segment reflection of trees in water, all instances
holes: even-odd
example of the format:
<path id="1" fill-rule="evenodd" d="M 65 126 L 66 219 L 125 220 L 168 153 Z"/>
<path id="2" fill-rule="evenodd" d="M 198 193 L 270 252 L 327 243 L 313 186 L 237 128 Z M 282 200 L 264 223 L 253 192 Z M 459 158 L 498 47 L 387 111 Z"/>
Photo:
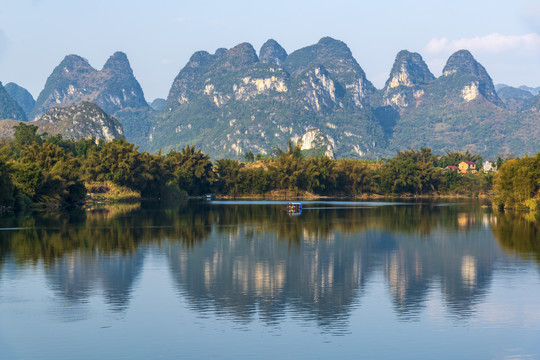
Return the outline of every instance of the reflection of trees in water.
<path id="1" fill-rule="evenodd" d="M 188 246 L 198 242 L 210 232 L 209 224 L 191 211 L 181 212 L 185 216 L 179 217 L 177 209 L 164 210 L 158 209 L 141 212 L 137 207 L 123 206 L 110 208 L 66 213 L 47 212 L 24 218 L 4 218 L 1 226 L 22 227 L 21 231 L 4 231 L 1 246 L 3 257 L 11 256 L 19 263 L 34 263 L 43 262 L 47 278 L 52 289 L 70 302 L 85 301 L 98 287 L 113 310 L 122 310 L 127 307 L 133 285 L 142 270 L 147 246 L 164 240 L 179 241 Z"/>
<path id="2" fill-rule="evenodd" d="M 517 254 L 526 259 L 533 259 L 540 264 L 540 216 L 509 211 L 505 212 L 497 213 L 495 219 L 496 220 L 492 226 L 493 236 L 497 239 L 503 250 L 511 254 Z"/>
<path id="3" fill-rule="evenodd" d="M 475 220 L 483 215 L 470 212 L 470 207 L 426 205 L 414 206 L 381 206 L 345 209 L 341 208 L 306 209 L 301 217 L 289 217 L 281 206 L 252 205 L 232 206 L 217 206 L 209 204 L 195 204 L 186 202 L 175 208 L 166 209 L 148 207 L 142 210 L 132 204 L 89 211 L 76 211 L 65 213 L 46 212 L 32 216 L 0 218 L 0 227 L 25 228 L 18 231 L 3 231 L 0 246 L 0 262 L 10 252 L 19 262 L 42 260 L 46 263 L 79 249 L 128 254 L 133 253 L 139 246 L 166 240 L 177 241 L 190 248 L 207 238 L 214 225 L 219 233 L 235 234 L 241 226 L 248 226 L 254 234 L 261 231 L 272 231 L 279 241 L 283 240 L 298 247 L 301 239 L 330 240 L 336 231 L 345 234 L 354 234 L 370 229 L 378 229 L 407 234 L 418 233 L 428 236 L 433 229 L 441 227 L 471 229 L 478 228 L 482 222 Z M 253 236 L 248 231 L 245 236 Z"/>
<path id="4" fill-rule="evenodd" d="M 298 245 L 301 239 L 315 239 L 320 240 L 331 239 L 334 233 L 353 234 L 370 229 L 376 229 L 387 230 L 399 233 L 430 235 L 433 229 L 440 228 L 460 229 L 467 230 L 477 229 L 481 226 L 484 210 L 478 207 L 472 207 L 476 210 L 471 212 L 471 204 L 447 206 L 435 203 L 429 203 L 412 206 L 401 205 L 379 206 L 369 206 L 368 202 L 360 206 L 352 206 L 348 207 L 343 205 L 312 208 L 308 205 L 304 207 L 303 216 L 291 217 L 279 206 L 244 205 L 240 206 L 213 207 L 216 212 L 217 224 L 224 227 L 223 231 L 234 232 L 238 224 L 258 225 L 258 229 L 275 232 L 280 240 L 285 240 Z"/>
<path id="5" fill-rule="evenodd" d="M 210 232 L 211 214 L 204 213 L 202 209 L 184 206 L 173 209 L 150 209 L 143 211 L 136 208 L 127 207 L 128 212 L 121 211 L 117 208 L 63 213 L 59 212 L 47 212 L 21 218 L 12 217 L 2 219 L 1 227 L 22 228 L 16 231 L 2 231 L 1 248 L 5 257 L 8 253 L 21 263 L 43 261 L 46 265 L 70 253 L 80 250 L 93 252 L 98 251 L 103 254 L 116 254 L 127 255 L 135 253 L 140 246 L 167 240 L 178 241 L 189 247 L 203 240 Z"/>
<path id="6" fill-rule="evenodd" d="M 474 305 L 481 300 L 491 280 L 493 264 L 498 254 L 487 226 L 496 218 L 479 207 L 437 204 L 371 206 L 363 204 L 344 209 L 347 205 L 317 204 L 317 210 L 307 205 L 301 217 L 289 217 L 280 205 L 227 205 L 185 203 L 170 209 L 149 206 L 101 209 L 63 214 L 45 213 L 34 217 L 0 219 L 2 227 L 28 227 L 24 230 L 3 232 L 0 244 L 0 264 L 6 256 L 12 256 L 18 263 L 43 261 L 52 287 L 66 298 L 75 300 L 86 299 L 96 287 L 102 287 L 113 309 L 122 309 L 127 306 L 133 285 L 141 271 L 148 245 L 166 243 L 171 245 L 167 255 L 176 285 L 199 312 L 211 310 L 247 322 L 256 315 L 270 323 L 278 322 L 287 307 L 329 329 L 336 329 L 346 324 L 351 307 L 361 298 L 367 280 L 374 270 L 383 269 L 395 310 L 403 320 L 417 319 L 431 290 L 440 286 L 449 312 L 459 316 L 466 316 L 474 311 Z M 497 232 L 513 224 L 498 220 L 493 232 L 498 239 Z"/>

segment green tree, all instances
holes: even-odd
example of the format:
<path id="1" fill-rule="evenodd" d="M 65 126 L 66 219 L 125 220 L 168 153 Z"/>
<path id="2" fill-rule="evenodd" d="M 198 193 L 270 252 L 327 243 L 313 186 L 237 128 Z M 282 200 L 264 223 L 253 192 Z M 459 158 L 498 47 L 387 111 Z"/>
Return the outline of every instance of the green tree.
<path id="1" fill-rule="evenodd" d="M 274 148 L 277 154 L 277 159 L 273 160 L 269 165 L 269 170 L 273 179 L 275 179 L 275 185 L 277 189 L 286 189 L 290 191 L 297 192 L 301 189 L 305 189 L 306 188 L 304 168 L 305 166 L 305 161 L 298 145 L 293 145 L 292 141 L 289 141 L 287 153 L 278 148 Z"/>
<path id="2" fill-rule="evenodd" d="M 216 161 L 217 176 L 217 180 L 213 187 L 220 193 L 230 195 L 238 195 L 242 193 L 241 188 L 243 181 L 241 181 L 241 173 L 243 166 L 239 161 L 232 159 L 220 159 Z"/>
<path id="3" fill-rule="evenodd" d="M 23 146 L 21 150 L 21 158 L 13 165 L 14 173 L 14 182 L 18 189 L 20 191 L 35 202 L 49 206 L 69 206 L 83 201 L 86 194 L 86 190 L 80 176 L 80 165 L 79 161 L 67 155 L 61 147 L 51 142 L 45 142 L 41 144 L 34 142 L 30 145 Z"/>
<path id="4" fill-rule="evenodd" d="M 255 160 L 255 156 L 254 156 L 253 152 L 250 151 L 248 152 L 244 155 L 245 160 L 249 162 L 253 162 Z"/>
<path id="5" fill-rule="evenodd" d="M 379 173 L 380 185 L 383 192 L 388 193 L 400 194 L 404 193 L 423 194 L 435 191 L 439 182 L 439 174 L 433 164 L 437 160 L 437 156 L 431 153 L 431 149 L 426 148 L 422 148 L 417 151 L 411 149 L 404 151 L 400 151 L 394 158 L 385 160 L 385 164 L 380 168 Z"/>
<path id="6" fill-rule="evenodd" d="M 498 171 L 494 179 L 495 203 L 501 206 L 509 207 L 513 207 L 517 205 L 524 205 L 525 202 L 534 198 L 539 194 L 540 186 L 540 152 L 535 157 L 526 157 L 519 159 L 512 159 L 505 162 Z"/>
<path id="7" fill-rule="evenodd" d="M 12 170 L 10 166 L 3 155 L 0 155 L 0 207 L 6 207 L 13 206 L 15 198 L 15 188 L 12 181 L 11 176 Z"/>
<path id="8" fill-rule="evenodd" d="M 38 165 L 31 163 L 15 162 L 12 167 L 13 169 L 13 182 L 19 192 L 31 199 L 35 198 L 41 188 L 44 181 L 44 177 L 42 172 Z"/>
<path id="9" fill-rule="evenodd" d="M 336 190 L 342 192 L 347 195 L 351 195 L 355 196 L 364 193 L 373 191 L 375 175 L 374 171 L 369 169 L 364 161 L 353 159 L 341 159 L 336 161 L 335 169 L 336 175 Z"/>
<path id="10" fill-rule="evenodd" d="M 317 194 L 331 193 L 335 188 L 337 175 L 334 170 L 335 162 L 326 156 L 311 158 L 305 161 L 304 173 L 305 185 L 305 190 Z"/>
<path id="11" fill-rule="evenodd" d="M 114 139 L 113 141 L 102 144 L 100 151 L 91 151 L 83 166 L 84 174 L 84 178 L 88 181 L 110 181 L 118 185 L 128 187 L 134 190 L 142 191 L 146 185 L 146 179 L 144 175 L 145 170 L 143 164 L 142 157 L 133 143 L 129 143 L 123 139 Z"/>
<path id="12" fill-rule="evenodd" d="M 175 180 L 181 190 L 185 190 L 188 194 L 193 196 L 202 195 L 209 192 L 214 179 L 214 174 L 212 168 L 212 163 L 208 155 L 203 154 L 201 150 L 195 150 L 194 146 L 188 145 L 180 150 L 181 152 L 172 151 L 168 153 L 165 160 L 170 171 L 174 174 Z"/>
<path id="13" fill-rule="evenodd" d="M 31 145 L 34 143 L 41 144 L 43 141 L 42 137 L 37 133 L 38 129 L 38 126 L 21 123 L 18 125 L 13 127 L 15 131 L 14 136 L 14 145 L 19 148 L 24 146 Z"/>

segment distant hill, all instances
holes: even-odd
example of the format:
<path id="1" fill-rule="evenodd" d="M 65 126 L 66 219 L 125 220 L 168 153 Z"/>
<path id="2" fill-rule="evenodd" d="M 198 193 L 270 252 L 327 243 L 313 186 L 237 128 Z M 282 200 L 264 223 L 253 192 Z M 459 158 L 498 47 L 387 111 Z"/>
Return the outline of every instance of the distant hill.
<path id="1" fill-rule="evenodd" d="M 369 108 L 369 98 L 376 91 L 344 42 L 325 37 L 316 44 L 296 51 L 288 55 L 276 41 L 270 40 L 261 47 L 262 61 L 250 44 L 242 43 L 228 50 L 218 49 L 213 55 L 203 51 L 195 53 L 173 82 L 166 104 L 161 115 L 154 120 L 147 147 L 150 151 L 178 149 L 186 144 L 195 144 L 215 157 L 240 157 L 248 151 L 258 154 L 268 154 L 276 147 L 285 148 L 289 139 L 300 141 L 304 150 L 318 149 L 333 156 L 373 156 L 374 150 L 385 146 L 384 131 Z"/>
<path id="2" fill-rule="evenodd" d="M 540 94 L 540 87 L 536 87 L 536 88 L 528 86 L 522 85 L 515 89 L 523 90 L 528 92 L 534 96 Z M 500 90 L 507 87 L 516 88 L 505 84 L 497 84 L 496 83 L 495 88 L 498 93 L 499 91 Z"/>
<path id="3" fill-rule="evenodd" d="M 524 90 L 529 92 L 535 96 L 540 94 L 540 87 L 532 88 L 534 87 L 524 86 L 520 86 L 519 88 L 520 90 Z"/>
<path id="4" fill-rule="evenodd" d="M 502 88 L 497 91 L 498 96 L 502 99 L 505 100 L 512 98 L 526 100 L 533 98 L 535 95 L 533 94 L 529 91 L 518 88 L 508 86 Z"/>
<path id="5" fill-rule="evenodd" d="M 72 105 L 91 100 L 121 122 L 127 140 L 134 142 L 143 150 L 155 152 L 177 150 L 189 144 L 197 146 L 214 158 L 232 157 L 241 158 L 248 152 L 265 155 L 274 154 L 276 147 L 286 148 L 289 140 L 297 142 L 306 154 L 373 159 L 390 156 L 403 149 L 429 147 L 438 153 L 469 150 L 491 159 L 499 155 L 533 153 L 540 151 L 540 88 L 515 88 L 500 84 L 495 86 L 487 70 L 466 50 L 460 50 L 450 56 L 440 76 L 434 76 L 420 54 L 403 50 L 397 54 L 383 89 L 375 88 L 344 42 L 325 36 L 315 44 L 288 53 L 277 41 L 271 39 L 264 43 L 258 53 L 250 43 L 242 43 L 230 49 L 219 48 L 213 54 L 202 50 L 194 53 L 175 78 L 166 99 L 157 99 L 148 105 L 124 53 L 116 52 L 99 72 L 79 56 L 69 55 L 54 69 L 36 102 L 31 118 L 38 117 L 52 107 Z"/>
<path id="6" fill-rule="evenodd" d="M 0 120 L 0 140 L 3 139 L 9 139 L 13 138 L 15 130 L 14 131 L 13 127 L 16 126 L 21 123 L 21 121 L 13 120 Z"/>
<path id="7" fill-rule="evenodd" d="M 435 78 L 419 54 L 404 50 L 398 53 L 384 88 L 379 91 L 371 84 L 345 44 L 332 38 L 323 38 L 318 43 L 287 54 L 276 41 L 270 40 L 262 46 L 258 57 L 251 45 L 245 43 L 228 50 L 219 48 L 215 54 L 196 52 L 174 81 L 162 114 L 152 122 L 152 130 L 144 147 L 152 151 L 177 149 L 186 144 L 195 144 L 215 157 L 240 157 L 247 152 L 267 154 L 275 147 L 284 147 L 289 139 L 300 142 L 303 150 L 318 149 L 318 153 L 325 153 L 340 157 L 378 158 L 411 147 L 429 146 L 437 152 L 469 150 L 492 158 L 505 153 L 519 154 L 540 149 L 540 137 L 531 138 L 526 134 L 538 134 L 539 128 L 533 120 L 538 116 L 527 104 L 518 105 L 507 96 L 511 90 L 501 85 L 503 97 L 499 96 L 487 71 L 469 51 L 461 50 L 450 56 L 441 76 Z"/>
<path id="8" fill-rule="evenodd" d="M 75 105 L 83 101 L 89 101 L 94 103 L 104 110 L 107 114 L 112 115 L 122 123 L 126 136 L 129 141 L 140 143 L 146 139 L 149 129 L 148 119 L 153 111 L 147 103 L 144 97 L 143 90 L 134 75 L 127 57 L 123 52 L 115 52 L 107 61 L 101 70 L 97 70 L 90 65 L 87 60 L 77 55 L 67 55 L 53 71 L 47 80 L 44 88 L 39 95 L 30 118 L 37 119 L 52 107 Z"/>
<path id="9" fill-rule="evenodd" d="M 47 132 L 50 136 L 60 134 L 63 138 L 76 140 L 84 138 L 89 138 L 93 137 L 107 141 L 111 141 L 115 138 L 124 138 L 122 126 L 116 119 L 106 113 L 94 103 L 88 102 L 81 102 L 80 104 L 64 107 L 57 107 L 49 109 L 40 119 L 31 123 L 39 127 L 39 133 Z"/>
<path id="10" fill-rule="evenodd" d="M 508 86 L 498 89 L 497 93 L 504 103 L 507 109 L 516 110 L 522 110 L 530 107 L 532 103 L 532 99 L 536 96 L 529 91 L 518 88 Z"/>
<path id="11" fill-rule="evenodd" d="M 398 113 L 395 117 L 395 125 L 390 143 L 394 149 L 415 148 L 422 146 L 430 147 L 436 152 L 469 150 L 494 159 L 498 154 L 531 152 L 540 148 L 540 138 L 532 134 L 540 135 L 540 128 L 532 121 L 537 115 L 530 111 L 518 112 L 506 108 L 504 102 L 497 94 L 491 79 L 484 67 L 476 61 L 468 51 L 458 51 L 449 58 L 441 76 L 430 83 L 420 86 L 416 85 L 414 95 L 410 97 L 410 86 L 402 85 L 395 88 L 393 97 L 396 101 L 391 105 Z"/>
<path id="12" fill-rule="evenodd" d="M 91 101 L 111 115 L 126 108 L 143 109 L 148 108 L 143 92 L 133 73 L 126 55 L 121 52 L 116 52 L 107 61 L 100 72 L 93 68 L 86 59 L 76 55 L 68 55 L 54 70 L 47 80 L 45 87 L 38 96 L 32 116 L 34 119 L 40 116 L 53 107 L 77 104 L 82 101 Z"/>
<path id="13" fill-rule="evenodd" d="M 166 99 L 158 98 L 156 98 L 149 104 L 155 111 L 160 112 L 162 111 L 166 103 Z"/>
<path id="14" fill-rule="evenodd" d="M 33 97 L 28 90 L 12 82 L 5 85 L 5 88 L 8 93 L 19 105 L 24 111 L 26 116 L 29 117 L 35 105 L 35 101 Z"/>
<path id="15" fill-rule="evenodd" d="M 23 109 L 20 106 L 8 93 L 0 81 L 0 120 L 6 119 L 22 121 L 28 121 Z"/>
<path id="16" fill-rule="evenodd" d="M 40 119 L 27 123 L 39 127 L 38 132 L 50 135 L 56 135 L 60 134 L 65 139 L 71 139 L 76 140 L 93 137 L 107 141 L 111 141 L 115 138 L 124 138 L 122 126 L 116 119 L 107 114 L 100 108 L 96 105 L 90 102 L 82 102 L 76 105 L 50 108 Z M 12 138 L 14 133 L 13 126 L 17 125 L 21 122 L 12 120 L 2 120 L 0 123 L 0 138 Z"/>

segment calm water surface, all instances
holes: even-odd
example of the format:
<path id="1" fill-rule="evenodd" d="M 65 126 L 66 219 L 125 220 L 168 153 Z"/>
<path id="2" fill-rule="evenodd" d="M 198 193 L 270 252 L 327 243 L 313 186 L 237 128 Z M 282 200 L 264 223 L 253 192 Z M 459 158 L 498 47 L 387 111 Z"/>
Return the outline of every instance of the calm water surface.
<path id="1" fill-rule="evenodd" d="M 187 202 L 168 208 L 148 204 L 64 213 L 51 212 L 0 217 L 0 360 L 13 359 L 315 359 L 345 358 L 382 359 L 540 359 L 540 225 L 532 219 L 510 214 L 496 214 L 477 203 L 305 202 L 302 216 L 288 217 L 282 202 Z"/>

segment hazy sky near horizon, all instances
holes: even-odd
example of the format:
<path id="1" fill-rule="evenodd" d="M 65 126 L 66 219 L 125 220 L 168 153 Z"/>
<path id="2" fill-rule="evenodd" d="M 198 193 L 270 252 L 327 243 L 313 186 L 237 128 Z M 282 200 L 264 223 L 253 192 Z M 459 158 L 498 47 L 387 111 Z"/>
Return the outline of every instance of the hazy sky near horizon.
<path id="1" fill-rule="evenodd" d="M 452 1 L 422 0 L 394 1 L 358 1 L 278 0 L 261 2 L 242 0 L 217 1 L 133 0 L 0 0 L 0 82 L 15 82 L 26 88 L 37 98 L 48 76 L 67 54 L 76 54 L 88 59 L 93 67 L 100 69 L 110 55 L 117 51 L 125 51 L 148 102 L 157 97 L 166 98 L 173 80 L 195 51 L 204 50 L 212 53 L 219 47 L 230 48 L 241 42 L 249 42 L 258 50 L 265 41 L 272 38 L 279 42 L 289 53 L 317 42 L 321 37 L 329 36 L 346 42 L 360 65 L 377 88 L 384 86 L 397 52 L 403 49 L 420 53 L 435 76 L 439 76 L 449 55 L 462 48 L 470 50 L 478 61 L 485 66 L 496 84 L 540 86 L 540 0 L 456 0 Z"/>

